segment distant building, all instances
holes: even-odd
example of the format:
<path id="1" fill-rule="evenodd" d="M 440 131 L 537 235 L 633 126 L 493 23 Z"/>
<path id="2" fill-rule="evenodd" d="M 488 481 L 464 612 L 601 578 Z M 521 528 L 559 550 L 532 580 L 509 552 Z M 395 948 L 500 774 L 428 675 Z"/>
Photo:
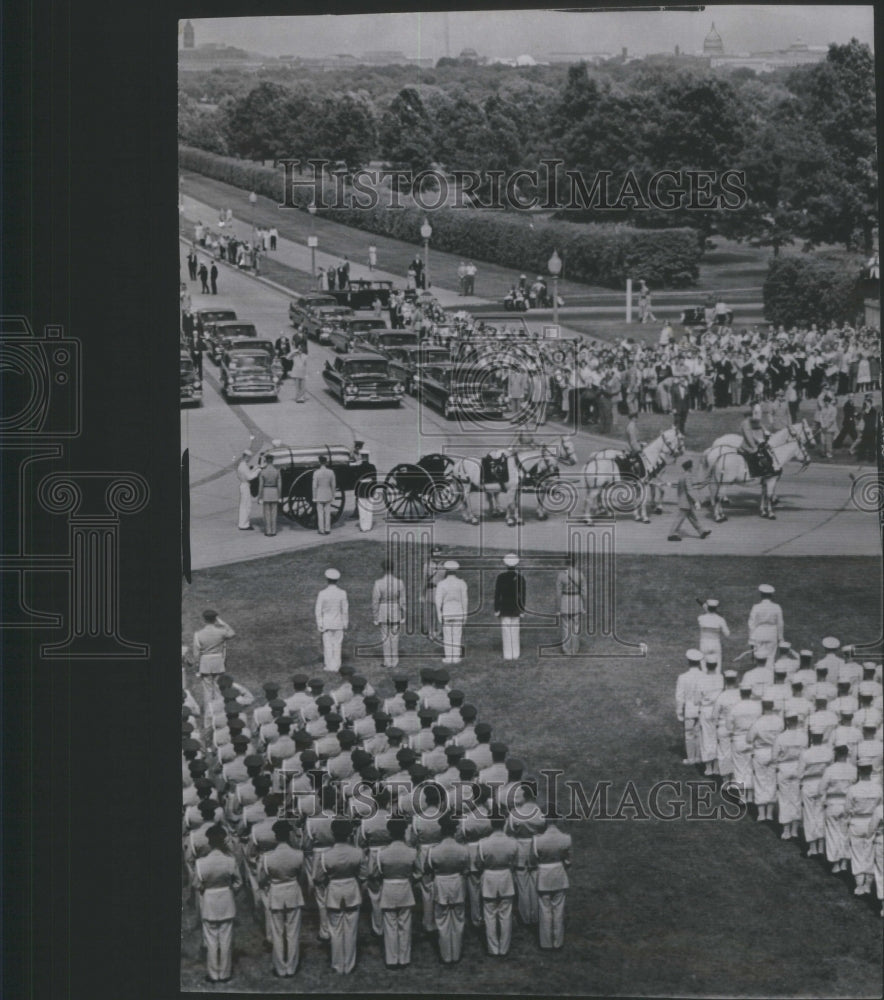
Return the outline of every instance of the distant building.
<path id="1" fill-rule="evenodd" d="M 713 22 L 709 33 L 703 43 L 703 54 L 707 56 L 712 56 L 719 55 L 724 53 L 724 47 L 722 39 L 716 30 Z"/>
<path id="2" fill-rule="evenodd" d="M 377 50 L 363 53 L 360 61 L 366 64 L 373 65 L 404 65 L 408 64 L 409 60 L 402 51 L 390 50 Z"/>
<path id="3" fill-rule="evenodd" d="M 458 57 L 463 62 L 480 63 L 480 58 L 477 52 L 474 48 L 463 48 Z"/>
<path id="4" fill-rule="evenodd" d="M 786 49 L 752 52 L 730 53 L 726 52 L 723 40 L 713 24 L 709 33 L 704 40 L 702 57 L 709 60 L 710 69 L 728 69 L 747 68 L 756 73 L 772 72 L 777 69 L 813 64 L 825 59 L 828 51 L 828 46 L 810 46 L 799 38 Z"/>
<path id="5" fill-rule="evenodd" d="M 550 64 L 577 64 L 581 62 L 596 65 L 604 62 L 613 57 L 611 52 L 593 52 L 565 51 L 563 52 L 550 52 L 546 54 L 546 61 Z"/>

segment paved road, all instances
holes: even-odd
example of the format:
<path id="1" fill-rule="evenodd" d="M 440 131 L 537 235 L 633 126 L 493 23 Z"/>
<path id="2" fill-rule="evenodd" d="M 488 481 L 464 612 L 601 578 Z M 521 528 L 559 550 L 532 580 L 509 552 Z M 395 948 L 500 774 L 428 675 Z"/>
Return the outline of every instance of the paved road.
<path id="1" fill-rule="evenodd" d="M 354 438 L 363 439 L 382 476 L 399 461 L 415 461 L 423 454 L 451 449 L 461 454 L 473 452 L 472 436 L 408 398 L 400 409 L 345 410 L 325 392 L 320 370 L 331 352 L 310 343 L 307 404 L 295 405 L 291 383 L 284 382 L 279 402 L 228 405 L 218 393 L 217 370 L 206 358 L 203 407 L 182 411 L 182 446 L 189 449 L 191 461 L 192 551 L 194 569 L 359 537 L 354 521 L 342 520 L 327 540 L 282 519 L 278 536 L 266 539 L 261 531 L 239 532 L 236 528 L 237 487 L 232 460 L 255 433 L 257 445 L 277 437 L 291 444 L 351 444 Z M 688 539 L 677 545 L 666 541 L 667 527 L 673 511 L 671 490 L 664 515 L 645 527 L 622 517 L 616 528 L 616 549 L 625 553 L 697 553 L 745 555 L 871 554 L 878 551 L 877 519 L 874 514 L 860 512 L 851 501 L 851 484 L 847 467 L 812 465 L 802 474 L 795 465 L 784 475 L 780 489 L 782 503 L 778 520 L 765 522 L 755 515 L 748 492 L 734 492 L 731 518 L 704 541 Z M 519 530 L 498 521 L 484 522 L 478 529 L 463 523 L 455 514 L 440 517 L 434 529 L 442 543 L 478 546 L 566 549 L 568 525 L 564 514 L 540 524 L 535 518 L 532 498 L 525 500 L 526 524 Z M 218 297 L 193 293 L 194 307 L 210 303 L 235 308 L 240 316 L 255 323 L 261 335 L 274 338 L 287 328 L 287 294 L 222 265 Z M 579 470 L 592 452 L 612 444 L 611 440 L 581 431 L 574 438 Z M 501 422 L 488 422 L 478 445 L 479 453 L 491 435 L 509 440 L 513 431 Z M 370 537 L 381 538 L 385 528 L 380 522 Z M 256 504 L 254 524 L 261 526 Z"/>

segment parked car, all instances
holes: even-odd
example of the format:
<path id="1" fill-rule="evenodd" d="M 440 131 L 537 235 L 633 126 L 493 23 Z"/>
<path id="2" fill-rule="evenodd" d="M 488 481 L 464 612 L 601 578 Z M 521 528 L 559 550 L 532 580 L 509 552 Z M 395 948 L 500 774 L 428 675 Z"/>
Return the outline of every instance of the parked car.
<path id="1" fill-rule="evenodd" d="M 198 333 L 204 334 L 206 326 L 217 322 L 221 322 L 236 321 L 238 318 L 236 312 L 231 309 L 211 308 L 210 307 L 197 309 L 194 313 L 195 329 Z"/>
<path id="2" fill-rule="evenodd" d="M 300 327 L 312 309 L 324 306 L 335 306 L 339 304 L 333 296 L 326 292 L 311 292 L 295 296 L 289 303 L 289 319 L 292 326 Z"/>
<path id="3" fill-rule="evenodd" d="M 477 371 L 471 366 L 465 366 L 452 362 L 442 364 L 425 365 L 414 377 L 415 393 L 420 401 L 439 410 L 448 419 L 453 419 L 458 415 L 503 417 L 506 405 L 506 390 L 493 374 L 477 378 Z"/>
<path id="4" fill-rule="evenodd" d="M 253 339 L 257 338 L 257 328 L 252 324 L 239 321 L 217 321 L 206 325 L 203 337 L 204 346 L 213 362 L 219 364 L 224 342 L 229 340 L 246 338 Z"/>
<path id="5" fill-rule="evenodd" d="M 343 317 L 331 330 L 329 336 L 329 346 L 341 353 L 346 353 L 352 350 L 369 349 L 369 341 L 375 331 L 389 331 L 384 319 L 353 317 Z"/>
<path id="6" fill-rule="evenodd" d="M 392 347 L 405 346 L 416 347 L 420 345 L 420 338 L 417 332 L 405 330 L 380 329 L 376 328 L 368 332 L 365 338 L 368 345 L 379 353 L 384 354 Z"/>
<path id="7" fill-rule="evenodd" d="M 414 394 L 415 388 L 415 375 L 422 370 L 424 366 L 434 364 L 444 364 L 450 360 L 450 353 L 448 347 L 421 345 L 405 345 L 386 348 L 385 354 L 389 361 L 389 369 L 392 375 L 404 383 L 407 394 Z"/>
<path id="8" fill-rule="evenodd" d="M 404 384 L 390 375 L 387 360 L 376 353 L 353 353 L 346 356 L 335 357 L 333 362 L 327 362 L 323 371 L 323 377 L 330 391 L 339 398 L 345 409 L 357 403 L 386 403 L 400 406 L 404 391 Z"/>
<path id="9" fill-rule="evenodd" d="M 300 327 L 307 337 L 328 346 L 331 332 L 337 323 L 346 318 L 353 317 L 353 312 L 349 308 L 335 304 L 312 307 Z"/>
<path id="10" fill-rule="evenodd" d="M 202 384 L 190 350 L 182 348 L 180 352 L 180 405 L 201 405 L 202 397 Z"/>
<path id="11" fill-rule="evenodd" d="M 393 283 L 387 280 L 365 279 L 356 279 L 350 281 L 348 288 L 340 289 L 330 292 L 340 304 L 345 305 L 354 310 L 372 309 L 376 300 L 380 302 L 382 309 L 388 309 L 393 288 Z"/>
<path id="12" fill-rule="evenodd" d="M 269 398 L 278 399 L 280 381 L 282 376 L 281 367 L 267 351 L 261 348 L 237 348 L 225 351 L 221 363 L 221 375 L 222 393 L 226 400 L 237 398 Z"/>

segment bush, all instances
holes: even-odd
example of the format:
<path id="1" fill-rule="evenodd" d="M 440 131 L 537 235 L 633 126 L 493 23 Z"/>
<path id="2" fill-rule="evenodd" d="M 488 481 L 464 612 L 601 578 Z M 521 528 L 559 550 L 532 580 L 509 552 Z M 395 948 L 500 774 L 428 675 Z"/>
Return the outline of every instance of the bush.
<path id="1" fill-rule="evenodd" d="M 429 213 L 412 204 L 393 210 L 378 206 L 372 209 L 348 208 L 321 210 L 317 213 L 336 222 L 411 243 L 420 244 L 419 231 L 424 218 L 429 214 L 433 230 L 432 247 L 469 259 L 484 260 L 529 273 L 547 275 L 547 262 L 554 248 L 563 260 L 563 278 L 622 289 L 627 277 L 642 278 L 651 286 L 688 287 L 697 280 L 702 250 L 695 231 L 688 228 L 657 230 L 635 229 L 624 225 L 578 224 L 561 221 L 536 221 L 531 225 L 527 217 L 516 214 L 444 207 Z M 179 166 L 246 190 L 254 191 L 282 203 L 284 199 L 284 171 L 187 147 L 179 146 Z M 313 195 L 308 187 L 295 187 L 294 202 L 306 208 Z"/>
<path id="2" fill-rule="evenodd" d="M 788 327 L 813 323 L 821 324 L 853 322 L 862 306 L 862 296 L 859 259 L 807 255 L 770 258 L 763 288 L 764 314 L 770 322 Z"/>

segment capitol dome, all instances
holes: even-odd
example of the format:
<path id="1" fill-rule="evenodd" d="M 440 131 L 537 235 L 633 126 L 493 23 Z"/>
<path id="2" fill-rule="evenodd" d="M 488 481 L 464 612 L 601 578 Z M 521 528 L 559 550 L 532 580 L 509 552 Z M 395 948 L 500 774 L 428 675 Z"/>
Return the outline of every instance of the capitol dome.
<path id="1" fill-rule="evenodd" d="M 704 54 L 723 54 L 724 48 L 721 37 L 716 30 L 713 22 L 711 29 L 704 42 L 703 47 Z"/>

